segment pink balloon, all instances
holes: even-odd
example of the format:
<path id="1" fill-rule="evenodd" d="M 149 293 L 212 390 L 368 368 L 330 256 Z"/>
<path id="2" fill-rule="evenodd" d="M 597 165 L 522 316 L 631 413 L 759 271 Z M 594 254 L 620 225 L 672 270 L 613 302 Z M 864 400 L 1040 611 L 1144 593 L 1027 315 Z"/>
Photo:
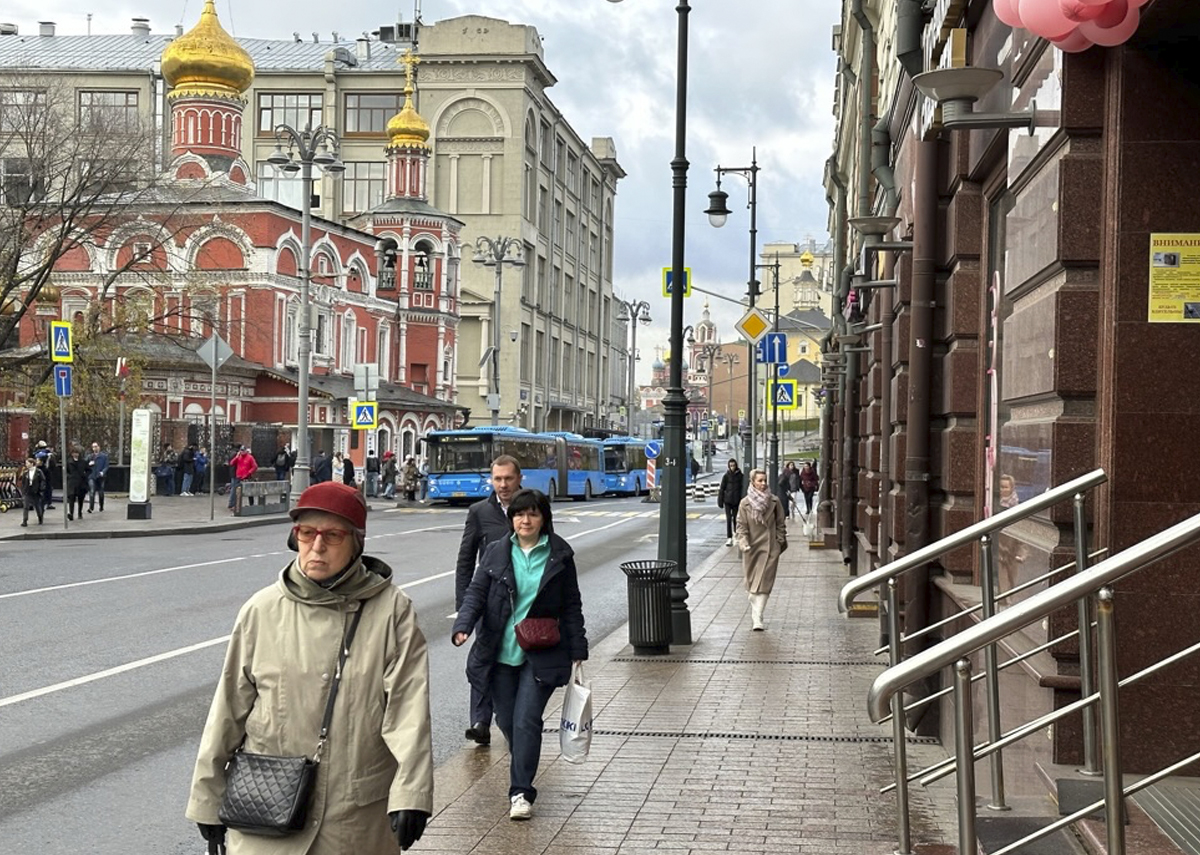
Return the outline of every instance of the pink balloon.
<path id="1" fill-rule="evenodd" d="M 1052 40 L 1052 43 L 1062 51 L 1068 53 L 1078 53 L 1086 50 L 1093 46 L 1093 42 L 1077 30 L 1062 39 Z"/>
<path id="2" fill-rule="evenodd" d="M 1140 14 L 1137 8 L 1129 5 L 1123 0 L 1115 0 L 1126 6 L 1126 13 L 1123 19 L 1115 25 L 1110 27 L 1101 26 L 1100 20 L 1086 22 L 1079 24 L 1079 32 L 1097 45 L 1108 47 L 1120 45 L 1133 36 L 1137 29 L 1140 21 Z"/>
<path id="3" fill-rule="evenodd" d="M 1089 5 L 1078 0 L 1058 0 L 1060 9 L 1066 19 L 1077 23 L 1095 19 L 1103 13 L 1107 6 Z"/>
<path id="4" fill-rule="evenodd" d="M 1018 0 L 1018 7 L 1023 27 L 1037 35 L 1052 40 L 1062 39 L 1076 27 L 1076 23 L 1065 17 L 1056 0 Z"/>
<path id="5" fill-rule="evenodd" d="M 999 20 L 1010 27 L 1022 27 L 1021 19 L 1017 9 L 1015 0 L 993 0 L 993 7 Z"/>
<path id="6" fill-rule="evenodd" d="M 1117 26 L 1122 23 L 1128 14 L 1129 10 L 1128 0 L 1111 0 L 1102 10 L 1101 14 L 1095 19 L 1098 26 L 1105 28 L 1111 28 Z"/>

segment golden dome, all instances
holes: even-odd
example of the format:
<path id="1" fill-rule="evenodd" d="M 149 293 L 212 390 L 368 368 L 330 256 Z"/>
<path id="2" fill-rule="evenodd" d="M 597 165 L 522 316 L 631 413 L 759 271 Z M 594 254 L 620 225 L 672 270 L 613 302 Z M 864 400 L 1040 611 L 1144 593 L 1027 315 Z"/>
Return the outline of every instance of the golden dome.
<path id="1" fill-rule="evenodd" d="M 430 127 L 414 108 L 411 98 L 415 91 L 413 80 L 413 68 L 422 61 L 412 53 L 410 48 L 398 61 L 406 65 L 405 103 L 400 111 L 389 120 L 386 128 L 389 138 L 389 148 L 401 147 L 429 148 L 427 141 L 430 135 Z"/>
<path id="2" fill-rule="evenodd" d="M 801 254 L 800 259 L 802 265 L 806 268 L 810 268 L 814 262 L 814 257 L 812 253 L 806 250 Z"/>
<path id="3" fill-rule="evenodd" d="M 0 303 L 0 316 L 8 316 L 15 315 L 22 307 L 21 301 L 14 297 Z"/>
<path id="4" fill-rule="evenodd" d="M 60 302 L 62 294 L 61 288 L 56 285 L 48 283 L 40 288 L 35 299 L 38 303 L 55 304 Z"/>
<path id="5" fill-rule="evenodd" d="M 163 76 L 172 87 L 168 97 L 172 99 L 191 95 L 237 98 L 251 85 L 254 77 L 254 64 L 249 55 L 220 25 L 213 0 L 206 0 L 199 22 L 187 33 L 173 41 L 163 52 L 161 62 Z"/>

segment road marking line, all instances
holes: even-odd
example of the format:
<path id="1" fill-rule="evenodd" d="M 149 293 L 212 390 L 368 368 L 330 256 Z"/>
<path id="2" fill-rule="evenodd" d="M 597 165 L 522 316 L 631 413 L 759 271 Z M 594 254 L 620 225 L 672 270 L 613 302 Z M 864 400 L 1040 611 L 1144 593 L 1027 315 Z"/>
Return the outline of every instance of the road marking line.
<path id="1" fill-rule="evenodd" d="M 232 635 L 223 636 L 176 649 L 41 688 L 0 699 L 1 708 L 114 676 L 228 642 Z M 453 575 L 455 571 L 449 571 L 399 585 L 401 590 Z"/>

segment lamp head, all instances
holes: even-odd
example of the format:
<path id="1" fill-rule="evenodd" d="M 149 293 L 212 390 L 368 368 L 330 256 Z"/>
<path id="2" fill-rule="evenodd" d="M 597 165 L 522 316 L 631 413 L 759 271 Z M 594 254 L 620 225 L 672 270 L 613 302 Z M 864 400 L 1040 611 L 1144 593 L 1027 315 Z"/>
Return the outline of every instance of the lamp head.
<path id="1" fill-rule="evenodd" d="M 312 162 L 323 167 L 327 167 L 336 161 L 336 157 L 329 149 L 328 144 L 322 143 L 317 152 L 313 155 Z"/>
<path id="2" fill-rule="evenodd" d="M 339 174 L 345 171 L 346 168 L 344 162 L 335 156 L 331 162 L 324 166 L 324 171 L 331 174 Z"/>
<path id="3" fill-rule="evenodd" d="M 518 331 L 514 329 L 509 331 L 510 340 L 514 343 L 518 340 Z"/>
<path id="4" fill-rule="evenodd" d="M 704 212 L 708 215 L 710 223 L 713 227 L 719 228 L 723 226 L 726 222 L 730 213 L 727 204 L 728 194 L 719 188 L 709 194 L 709 208 Z"/>
<path id="5" fill-rule="evenodd" d="M 301 165 L 294 160 L 290 159 L 279 168 L 284 172 L 290 174 L 294 174 L 301 170 Z"/>
<path id="6" fill-rule="evenodd" d="M 277 167 L 285 165 L 291 161 L 290 156 L 282 150 L 281 145 L 277 143 L 273 152 L 267 158 L 267 162 Z"/>

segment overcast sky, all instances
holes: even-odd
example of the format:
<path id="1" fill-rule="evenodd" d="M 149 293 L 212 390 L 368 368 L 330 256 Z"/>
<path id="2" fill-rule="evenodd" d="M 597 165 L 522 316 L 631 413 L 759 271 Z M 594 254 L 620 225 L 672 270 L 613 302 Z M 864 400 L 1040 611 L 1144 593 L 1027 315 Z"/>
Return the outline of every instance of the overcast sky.
<path id="1" fill-rule="evenodd" d="M 693 0 L 690 16 L 689 60 L 687 261 L 697 285 L 739 300 L 745 294 L 749 262 L 747 184 L 735 175 L 725 178 L 732 215 L 723 230 L 712 229 L 704 214 L 716 166 L 749 166 L 754 146 L 758 148 L 758 242 L 826 240 L 827 209 L 820 175 L 831 149 L 834 58 L 829 37 L 841 8 L 838 0 Z M 647 382 L 655 345 L 667 345 L 669 308 L 661 293 L 661 267 L 670 266 L 672 194 L 670 163 L 674 153 L 677 17 L 674 0 L 420 0 L 424 23 L 474 13 L 535 26 L 543 39 L 546 63 L 559 81 L 549 94 L 585 143 L 595 136 L 613 136 L 619 161 L 629 176 L 617 186 L 615 288 L 621 298 L 648 300 L 654 323 L 639 332 L 639 382 Z M 385 4 L 363 0 L 216 0 L 223 25 L 235 35 L 271 38 L 318 31 L 325 41 L 336 30 L 346 39 L 391 22 L 390 8 L 405 22 L 414 19 L 413 0 Z M 53 20 L 62 34 L 86 33 L 88 11 L 93 33 L 127 32 L 132 16 L 149 17 L 154 33 L 171 32 L 178 22 L 189 28 L 199 19 L 201 0 L 6 0 L 0 19 L 20 25 L 22 34 L 35 33 L 38 20 Z M 723 341 L 736 337 L 732 325 L 744 310 L 731 303 L 710 297 L 712 314 Z M 705 296 L 696 293 L 686 303 L 685 324 L 698 322 Z"/>

